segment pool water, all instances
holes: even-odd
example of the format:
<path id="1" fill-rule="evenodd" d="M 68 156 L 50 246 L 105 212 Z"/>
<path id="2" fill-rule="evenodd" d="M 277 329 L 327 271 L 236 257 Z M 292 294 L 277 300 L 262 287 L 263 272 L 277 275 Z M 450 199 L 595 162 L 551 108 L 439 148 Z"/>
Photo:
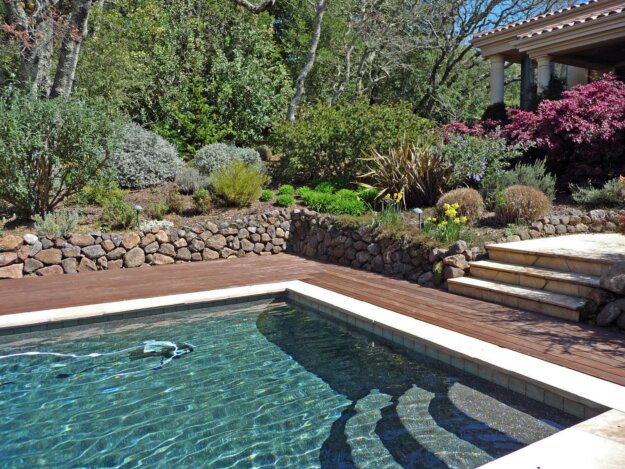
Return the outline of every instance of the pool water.
<path id="1" fill-rule="evenodd" d="M 472 468 L 509 453 L 576 423 L 576 419 L 448 366 L 340 325 L 312 312 L 286 303 L 258 303 L 115 321 L 0 338 L 0 440 L 0 460 L 2 468 L 68 467 L 111 468 L 132 467 L 167 468 L 292 467 L 352 468 L 439 467 Z M 191 344 L 194 351 L 175 357 L 135 353 L 150 339 Z"/>

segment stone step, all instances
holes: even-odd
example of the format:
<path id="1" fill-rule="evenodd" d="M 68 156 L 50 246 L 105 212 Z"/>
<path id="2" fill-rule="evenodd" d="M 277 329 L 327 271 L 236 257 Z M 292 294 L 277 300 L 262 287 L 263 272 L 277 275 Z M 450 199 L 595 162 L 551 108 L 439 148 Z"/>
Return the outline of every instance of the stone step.
<path id="1" fill-rule="evenodd" d="M 471 276 L 481 279 L 526 287 L 590 299 L 594 290 L 600 288 L 598 276 L 533 267 L 522 265 L 515 265 L 489 260 L 470 262 L 471 270 Z"/>
<path id="2" fill-rule="evenodd" d="M 614 261 L 603 258 L 594 258 L 580 254 L 576 254 L 573 248 L 569 250 L 563 249 L 562 252 L 553 252 L 536 249 L 530 244 L 524 245 L 523 242 L 506 243 L 486 245 L 486 249 L 490 260 L 497 261 L 504 263 L 536 267 L 566 272 L 571 272 L 595 276 L 599 276 L 608 269 Z M 567 242 L 566 237 L 560 237 L 561 242 L 565 247 Z"/>
<path id="3" fill-rule="evenodd" d="M 463 277 L 448 280 L 448 288 L 451 292 L 524 310 L 540 313 L 551 316 L 572 321 L 579 321 L 581 316 L 589 309 L 589 303 L 586 299 L 542 290 L 486 280 L 470 277 Z"/>

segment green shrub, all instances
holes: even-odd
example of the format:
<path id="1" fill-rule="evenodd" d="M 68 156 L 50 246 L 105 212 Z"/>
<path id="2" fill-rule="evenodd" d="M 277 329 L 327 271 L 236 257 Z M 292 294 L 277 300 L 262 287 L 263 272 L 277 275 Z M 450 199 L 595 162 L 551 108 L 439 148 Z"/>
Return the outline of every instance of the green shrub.
<path id="1" fill-rule="evenodd" d="M 109 172 L 104 172 L 96 179 L 91 183 L 85 186 L 81 192 L 77 196 L 77 203 L 102 205 L 107 200 L 113 198 L 124 198 L 126 195 L 126 191 L 120 189 L 117 180 L 113 174 Z"/>
<path id="2" fill-rule="evenodd" d="M 196 168 L 187 165 L 180 167 L 175 178 L 175 183 L 181 193 L 186 194 L 192 194 L 199 190 L 207 187 L 208 183 L 206 177 L 201 174 Z"/>
<path id="3" fill-rule="evenodd" d="M 199 189 L 194 192 L 193 196 L 193 200 L 195 204 L 197 211 L 202 214 L 206 214 L 209 213 L 212 207 L 212 200 L 209 191 L 206 189 Z"/>
<path id="4" fill-rule="evenodd" d="M 300 188 L 298 191 L 304 203 L 313 210 L 321 212 L 340 215 L 340 214 L 349 215 L 361 215 L 365 213 L 367 208 L 363 201 L 359 198 L 357 193 L 353 191 L 345 189 L 339 191 L 335 193 L 317 191 L 306 188 Z"/>
<path id="5" fill-rule="evenodd" d="M 295 189 L 292 185 L 288 184 L 284 184 L 279 187 L 278 192 L 279 195 L 294 195 L 295 193 Z"/>
<path id="6" fill-rule="evenodd" d="M 292 206 L 295 202 L 293 195 L 289 194 L 281 194 L 276 197 L 276 201 L 275 204 L 282 207 L 288 207 Z"/>
<path id="7" fill-rule="evenodd" d="M 126 188 L 139 189 L 158 186 L 173 181 L 179 169 L 183 164 L 177 153 L 176 147 L 157 134 L 149 131 L 136 124 L 132 123 L 125 127 L 124 132 L 123 145 L 121 149 L 117 151 L 112 159 L 112 165 L 114 169 L 120 186 Z"/>
<path id="8" fill-rule="evenodd" d="M 527 186 L 532 187 L 542 192 L 552 201 L 555 197 L 555 190 L 556 182 L 555 177 L 550 174 L 546 171 L 545 161 L 540 160 L 532 164 L 517 164 L 513 169 L 490 175 L 483 180 L 481 187 L 481 191 L 487 206 L 492 208 L 496 200 L 497 190 L 502 190 L 515 185 Z"/>
<path id="9" fill-rule="evenodd" d="M 265 202 L 272 200 L 274 195 L 272 191 L 270 190 L 263 190 L 261 194 L 259 200 Z"/>
<path id="10" fill-rule="evenodd" d="M 127 229 L 135 225 L 137 221 L 137 216 L 133 205 L 120 198 L 114 198 L 108 200 L 103 203 L 103 209 L 100 220 L 102 225 L 106 226 L 112 229 Z"/>
<path id="11" fill-rule="evenodd" d="M 477 186 L 483 179 L 497 179 L 504 171 L 509 166 L 510 162 L 522 155 L 521 147 L 508 145 L 504 139 L 472 136 L 468 135 L 451 135 L 443 148 L 444 160 L 452 166 L 450 181 L 451 187 L 464 185 Z"/>
<path id="12" fill-rule="evenodd" d="M 378 201 L 378 197 L 380 192 L 377 188 L 371 187 L 364 187 L 358 191 L 358 196 L 363 202 L 369 206 L 374 207 Z"/>
<path id="13" fill-rule="evenodd" d="M 185 201 L 183 196 L 179 192 L 172 190 L 167 194 L 166 201 L 167 208 L 169 213 L 182 214 L 185 208 Z"/>
<path id="14" fill-rule="evenodd" d="M 361 158 L 363 151 L 374 148 L 383 153 L 388 151 L 401 136 L 411 140 L 430 127 L 429 121 L 416 116 L 408 103 L 389 105 L 370 105 L 366 99 L 331 106 L 321 103 L 301 110 L 297 122 L 279 121 L 274 126 L 272 137 L 275 149 L 282 155 L 278 170 L 284 178 L 293 181 L 311 181 L 319 178 L 352 181 L 364 170 L 365 166 Z"/>
<path id="15" fill-rule="evenodd" d="M 34 227 L 38 234 L 43 235 L 51 235 L 55 237 L 59 237 L 68 235 L 72 233 L 78 224 L 78 216 L 77 212 L 63 209 L 58 209 L 53 212 L 48 213 L 43 216 L 38 215 L 38 214 L 33 217 L 34 223 Z"/>
<path id="16" fill-rule="evenodd" d="M 444 216 L 444 205 L 446 204 L 451 205 L 458 204 L 458 214 L 461 216 L 466 216 L 470 222 L 476 222 L 482 216 L 484 209 L 484 202 L 482 197 L 478 191 L 470 188 L 460 188 L 448 192 L 442 195 L 439 199 L 436 204 L 437 213 L 439 217 Z"/>
<path id="17" fill-rule="evenodd" d="M 118 144 L 120 131 L 119 117 L 99 101 L 89 101 L 79 98 L 38 99 L 34 96 L 13 94 L 0 97 L 0 200 L 4 200 L 26 215 L 38 214 L 43 215 L 54 210 L 65 198 L 76 195 L 87 185 L 94 182 Z"/>
<path id="18" fill-rule="evenodd" d="M 444 161 L 441 144 L 436 136 L 424 134 L 412 140 L 412 144 L 402 139 L 387 153 L 382 153 L 374 149 L 369 152 L 368 157 L 364 159 L 368 166 L 368 171 L 359 177 L 371 182 L 377 187 L 382 188 L 382 194 L 403 193 L 404 206 L 432 206 L 447 187 L 452 167 Z"/>
<path id="19" fill-rule="evenodd" d="M 622 206 L 624 202 L 623 185 L 618 178 L 606 182 L 601 188 L 593 187 L 589 180 L 586 186 L 569 185 L 573 199 L 578 203 L 590 207 L 617 207 Z"/>
<path id="20" fill-rule="evenodd" d="M 503 223 L 507 224 L 512 223 L 533 222 L 546 215 L 550 207 L 550 202 L 546 195 L 534 187 L 516 185 L 509 187 L 504 190 L 496 208 L 496 217 Z"/>
<path id="21" fill-rule="evenodd" d="M 162 220 L 168 212 L 168 205 L 164 202 L 151 203 L 151 204 L 147 206 L 144 213 L 146 218 L 157 220 Z"/>
<path id="22" fill-rule="evenodd" d="M 337 190 L 334 184 L 330 182 L 326 181 L 322 181 L 315 186 L 314 190 L 318 192 L 327 193 L 333 193 Z"/>
<path id="23" fill-rule="evenodd" d="M 268 179 L 257 166 L 247 164 L 241 161 L 236 161 L 232 163 L 221 167 L 210 176 L 209 180 L 214 194 L 221 198 L 227 203 L 234 206 L 246 206 L 257 200 L 261 193 L 263 186 L 267 183 Z"/>
<path id="24" fill-rule="evenodd" d="M 9 218 L 4 217 L 0 218 L 0 235 L 1 237 L 4 233 L 5 228 L 7 224 L 11 222 L 16 220 L 17 218 L 16 214 L 14 214 Z"/>
<path id="25" fill-rule="evenodd" d="M 240 148 L 222 143 L 214 143 L 202 147 L 196 154 L 191 164 L 203 174 L 210 175 L 216 171 L 222 166 L 229 165 L 236 161 L 244 162 L 248 165 L 263 168 L 259 154 L 256 150 L 249 148 Z"/>

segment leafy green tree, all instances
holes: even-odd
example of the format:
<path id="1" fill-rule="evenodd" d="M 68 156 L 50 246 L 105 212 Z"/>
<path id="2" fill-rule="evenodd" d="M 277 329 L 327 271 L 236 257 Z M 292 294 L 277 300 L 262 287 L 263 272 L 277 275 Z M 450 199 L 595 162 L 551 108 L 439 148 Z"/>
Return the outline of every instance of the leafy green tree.
<path id="1" fill-rule="evenodd" d="M 101 101 L 89 102 L 82 99 L 61 97 L 52 99 L 38 99 L 31 94 L 25 95 L 13 94 L 0 98 L 0 195 L 0 199 L 9 203 L 27 215 L 37 214 L 42 215 L 53 210 L 65 199 L 80 192 L 86 185 L 94 181 L 106 165 L 118 142 L 120 120 L 118 115 L 107 108 Z"/>

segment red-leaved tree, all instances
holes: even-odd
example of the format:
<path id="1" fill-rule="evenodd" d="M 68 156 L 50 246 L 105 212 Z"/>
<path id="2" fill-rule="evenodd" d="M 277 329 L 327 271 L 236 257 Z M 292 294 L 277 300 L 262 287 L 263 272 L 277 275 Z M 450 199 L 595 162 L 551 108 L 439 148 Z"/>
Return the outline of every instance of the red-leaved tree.
<path id="1" fill-rule="evenodd" d="M 625 172 L 625 83 L 618 80 L 611 73 L 587 85 L 578 85 L 563 93 L 560 100 L 542 100 L 535 112 L 512 109 L 508 110 L 508 123 L 495 132 L 512 144 L 533 145 L 524 157 L 528 161 L 546 157 L 549 170 L 557 174 L 560 184 L 585 182 L 589 179 L 600 182 Z M 447 132 L 478 134 L 489 134 L 489 125 L 475 123 L 468 126 L 453 122 L 446 127 Z"/>

